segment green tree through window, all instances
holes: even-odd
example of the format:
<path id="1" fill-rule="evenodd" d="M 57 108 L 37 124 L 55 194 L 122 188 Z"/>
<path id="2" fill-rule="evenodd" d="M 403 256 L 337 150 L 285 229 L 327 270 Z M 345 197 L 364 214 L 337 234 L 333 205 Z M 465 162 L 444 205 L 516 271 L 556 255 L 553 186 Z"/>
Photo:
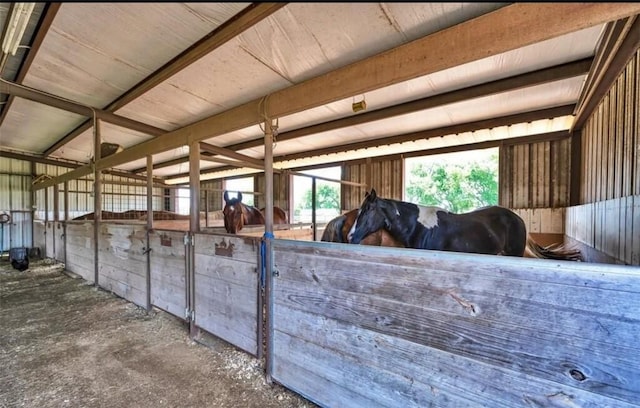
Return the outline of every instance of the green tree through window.
<path id="1" fill-rule="evenodd" d="M 421 162 L 408 163 L 409 174 L 407 176 L 406 193 L 406 201 L 429 206 L 439 206 L 456 213 L 467 212 L 485 206 L 498 204 L 498 164 L 497 149 L 492 149 L 487 156 L 478 152 L 476 160 L 462 159 L 445 161 L 427 157 L 423 158 Z"/>

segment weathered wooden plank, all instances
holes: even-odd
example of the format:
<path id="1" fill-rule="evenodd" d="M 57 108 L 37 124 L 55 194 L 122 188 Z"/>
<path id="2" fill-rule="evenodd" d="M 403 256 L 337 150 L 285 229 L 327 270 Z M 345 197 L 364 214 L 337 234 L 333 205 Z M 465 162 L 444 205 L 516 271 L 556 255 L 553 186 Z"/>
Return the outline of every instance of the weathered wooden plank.
<path id="1" fill-rule="evenodd" d="M 144 225 L 133 225 L 110 223 L 104 223 L 100 225 L 99 262 L 99 285 L 104 288 L 140 306 L 146 306 L 146 257 L 144 250 L 146 243 L 146 231 Z"/>
<path id="2" fill-rule="evenodd" d="M 217 250 L 219 254 L 237 260 L 241 262 L 256 263 L 256 259 L 259 249 L 261 239 L 256 237 L 241 236 L 226 234 L 215 234 L 199 233 L 195 235 L 195 254 L 214 255 Z"/>
<path id="3" fill-rule="evenodd" d="M 275 280 L 279 293 L 275 298 L 276 304 L 337 320 L 358 327 L 424 345 L 505 370 L 517 367 L 519 373 L 600 395 L 594 398 L 616 398 L 636 404 L 640 385 L 635 379 L 639 378 L 640 357 L 634 336 L 640 323 L 636 311 L 640 309 L 639 277 L 627 268 L 621 267 L 521 259 L 386 248 L 352 248 L 341 252 L 342 245 L 311 247 L 302 242 L 275 241 L 275 261 L 279 275 Z M 622 296 L 621 304 L 603 304 L 602 299 L 608 300 Z M 580 374 L 587 375 L 589 381 L 576 381 Z"/>
<path id="4" fill-rule="evenodd" d="M 93 227 L 91 223 L 67 223 L 66 242 L 67 240 L 67 261 L 65 265 L 66 269 L 80 276 L 89 282 L 95 282 L 93 239 Z"/>
<path id="5" fill-rule="evenodd" d="M 256 356 L 258 349 L 258 317 L 259 275 L 258 270 L 259 240 L 251 238 L 220 235 L 196 234 L 195 247 L 195 279 L 196 291 L 195 296 L 196 324 L 201 328 L 225 340 Z"/>
<path id="6" fill-rule="evenodd" d="M 523 374 L 517 370 L 493 367 L 440 350 L 314 314 L 278 306 L 278 316 L 283 319 L 276 322 L 280 330 L 276 330 L 274 343 L 276 348 L 275 378 L 297 386 L 311 395 L 319 396 L 325 406 L 410 406 L 475 407 L 552 406 L 561 401 L 567 403 L 579 401 L 585 406 L 618 404 L 618 401 Z M 311 377 L 312 381 L 300 381 Z"/>
<path id="7" fill-rule="evenodd" d="M 632 235 L 633 239 L 632 246 L 631 265 L 640 265 L 640 195 L 634 195 L 633 198 L 633 212 L 631 224 L 632 224 Z"/>

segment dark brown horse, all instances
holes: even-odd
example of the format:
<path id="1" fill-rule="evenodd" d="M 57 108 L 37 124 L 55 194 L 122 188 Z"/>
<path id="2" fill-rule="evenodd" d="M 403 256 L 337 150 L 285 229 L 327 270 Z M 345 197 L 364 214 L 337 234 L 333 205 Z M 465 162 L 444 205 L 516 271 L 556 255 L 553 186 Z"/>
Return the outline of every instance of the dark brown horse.
<path id="1" fill-rule="evenodd" d="M 326 226 L 320 241 L 344 243 L 348 243 L 348 234 L 356 218 L 359 209 L 354 209 L 329 221 Z M 405 247 L 402 243 L 394 238 L 389 232 L 382 228 L 366 236 L 360 243 L 363 245 L 381 246 L 398 247 Z"/>
<path id="2" fill-rule="evenodd" d="M 236 198 L 229 198 L 226 190 L 223 197 L 225 202 L 225 206 L 223 210 L 224 224 L 225 228 L 228 233 L 236 234 L 242 229 L 244 225 L 265 225 L 265 208 L 259 210 L 255 207 L 242 203 L 242 193 L 238 192 Z M 278 207 L 273 206 L 273 224 L 287 224 L 287 217 L 285 211 Z"/>
<path id="3" fill-rule="evenodd" d="M 350 243 L 358 243 L 371 233 L 383 228 L 409 248 L 513 256 L 523 257 L 526 249 L 529 256 L 549 259 L 581 261 L 582 257 L 578 250 L 566 249 L 561 246 L 540 247 L 527 233 L 525 223 L 519 216 L 507 208 L 496 206 L 485 207 L 468 213 L 460 214 L 451 213 L 438 207 L 428 207 L 402 201 L 380 198 L 373 189 L 365 197 L 359 210 L 357 218 L 348 235 Z"/>

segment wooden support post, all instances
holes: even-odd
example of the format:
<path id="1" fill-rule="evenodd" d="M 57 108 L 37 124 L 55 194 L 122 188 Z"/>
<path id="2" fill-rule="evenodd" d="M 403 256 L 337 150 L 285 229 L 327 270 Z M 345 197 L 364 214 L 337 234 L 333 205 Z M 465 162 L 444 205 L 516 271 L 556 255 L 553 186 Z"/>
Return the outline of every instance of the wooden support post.
<path id="1" fill-rule="evenodd" d="M 48 202 L 49 192 L 49 188 L 46 188 L 44 194 L 44 208 L 45 212 L 44 223 L 44 242 L 43 257 L 46 258 L 47 250 L 47 227 L 49 220 L 49 207 Z"/>
<path id="2" fill-rule="evenodd" d="M 271 119 L 265 117 L 264 159 L 265 183 L 265 231 L 263 239 L 265 247 L 264 266 L 265 296 L 267 304 L 266 311 L 267 332 L 266 341 L 266 356 L 265 360 L 266 370 L 266 379 L 268 383 L 272 383 L 274 343 L 273 342 L 274 328 L 273 319 L 274 307 L 274 303 L 272 287 L 273 283 L 272 247 L 273 233 L 273 145 L 274 138 Z"/>
<path id="3" fill-rule="evenodd" d="M 153 162 L 152 155 L 147 155 L 146 161 L 147 175 L 147 209 L 146 248 L 145 247 L 146 254 L 146 309 L 148 312 L 152 310 L 151 295 L 151 242 L 150 235 L 153 229 L 153 221 L 154 217 L 153 212 Z"/>
<path id="4" fill-rule="evenodd" d="M 52 250 L 53 258 L 56 259 L 56 253 L 57 249 L 56 240 L 56 227 L 59 220 L 59 185 L 55 184 L 53 187 L 53 221 L 51 229 L 52 239 L 51 238 L 52 244 Z"/>
<path id="5" fill-rule="evenodd" d="M 317 195 L 316 187 L 317 185 L 316 181 L 316 177 L 312 177 L 312 201 L 312 220 L 311 220 L 313 227 L 313 241 L 317 241 L 317 227 L 316 223 Z"/>
<path id="6" fill-rule="evenodd" d="M 94 284 L 97 289 L 99 286 L 99 248 L 100 226 L 102 217 L 101 182 L 101 172 L 95 164 L 101 157 L 101 145 L 100 122 L 97 118 L 94 117 L 94 169 Z"/>
<path id="7" fill-rule="evenodd" d="M 69 194 L 68 196 L 69 189 L 68 180 L 63 183 L 64 193 L 63 192 L 64 211 L 64 220 L 63 227 L 64 247 L 63 249 L 64 253 L 64 259 L 66 265 L 68 261 L 67 258 L 67 223 L 69 220 Z"/>
<path id="8" fill-rule="evenodd" d="M 198 331 L 195 320 L 195 260 L 194 241 L 195 233 L 200 232 L 199 211 L 200 187 L 200 147 L 199 143 L 192 143 L 189 147 L 189 173 L 190 195 L 190 237 L 187 251 L 190 261 L 187 273 L 188 293 L 188 301 L 187 306 L 190 312 L 189 325 L 191 339 L 197 337 Z"/>
<path id="9" fill-rule="evenodd" d="M 33 187 L 33 183 L 30 183 L 31 199 L 31 238 L 30 247 L 33 248 L 34 244 L 34 226 L 35 216 L 37 208 L 36 203 L 36 193 Z M 32 181 L 36 179 L 36 163 L 31 161 L 30 165 L 30 169 L 31 173 Z"/>

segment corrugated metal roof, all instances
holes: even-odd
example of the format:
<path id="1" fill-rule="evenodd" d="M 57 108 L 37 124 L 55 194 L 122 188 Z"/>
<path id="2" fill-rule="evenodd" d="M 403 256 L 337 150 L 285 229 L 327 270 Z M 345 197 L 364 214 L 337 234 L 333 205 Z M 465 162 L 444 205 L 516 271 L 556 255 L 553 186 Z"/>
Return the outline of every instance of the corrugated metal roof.
<path id="1" fill-rule="evenodd" d="M 113 112 L 170 132 L 248 102 L 341 68 L 499 9 L 510 3 L 287 3 L 268 16 L 229 38 L 222 38 L 216 47 L 200 58 L 190 57 L 181 69 Z M 93 108 L 106 108 L 204 39 L 211 38 L 240 20 L 235 16 L 256 6 L 246 3 L 61 3 L 48 27 L 41 27 L 42 40 L 21 82 L 25 85 Z M 391 85 L 380 83 L 380 88 L 278 118 L 278 131 L 282 133 L 359 114 L 352 112 L 352 102 L 366 100 L 368 112 L 593 57 L 605 25 L 599 24 L 496 55 L 487 49 L 488 57 Z M 298 154 L 343 144 L 368 141 L 491 118 L 577 103 L 583 89 L 586 73 L 567 78 L 439 106 L 277 142 L 274 155 Z M 21 98 L 14 98 L 0 125 L 1 148 L 40 154 L 74 131 L 80 134 L 51 153 L 51 157 L 86 162 L 93 156 L 93 129 L 79 128 L 88 118 Z M 461 134 L 415 142 L 364 149 L 344 154 L 321 155 L 274 165 L 287 168 L 295 164 L 318 164 L 368 155 L 375 155 L 514 137 L 515 132 L 507 127 L 467 135 Z M 102 121 L 102 140 L 129 148 L 154 137 L 146 134 Z M 262 138 L 260 126 L 255 125 L 204 140 L 219 147 L 226 147 Z M 188 156 L 187 146 L 153 153 L 154 165 Z M 188 172 L 188 162 L 154 169 L 154 175 L 167 177 Z M 8 59 L 13 65 L 5 65 L 2 78 L 16 77 L 15 61 L 24 61 L 25 54 Z M 117 167 L 126 170 L 143 169 L 147 162 L 143 157 Z M 264 150 L 258 145 L 237 152 L 262 159 Z M 8 18 L 8 3 L 0 3 L 0 27 Z M 567 118 L 559 118 L 550 128 L 572 125 Z M 201 168 L 210 169 L 221 165 L 202 160 Z M 38 33 L 31 31 L 24 41 L 31 42 Z M 46 11 L 32 17 L 32 26 Z"/>

